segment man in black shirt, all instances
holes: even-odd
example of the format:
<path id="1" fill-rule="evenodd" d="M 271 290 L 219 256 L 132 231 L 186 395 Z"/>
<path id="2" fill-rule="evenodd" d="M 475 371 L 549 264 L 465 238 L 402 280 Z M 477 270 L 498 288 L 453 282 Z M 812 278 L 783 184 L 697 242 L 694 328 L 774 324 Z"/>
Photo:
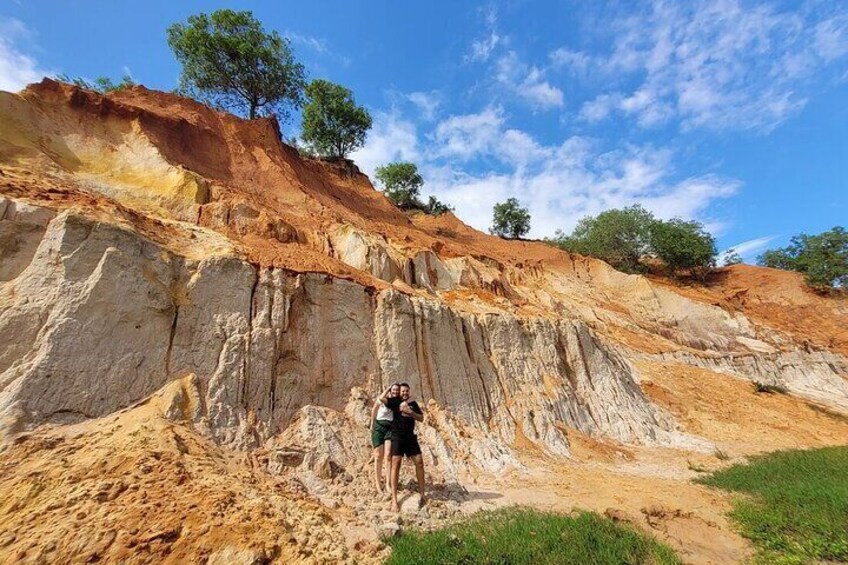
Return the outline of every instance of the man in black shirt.
<path id="1" fill-rule="evenodd" d="M 418 403 L 410 399 L 410 386 L 406 383 L 401 383 L 399 396 L 389 398 L 391 389 L 387 389 L 379 399 L 382 403 L 393 412 L 391 447 L 391 477 L 392 511 L 399 512 L 397 496 L 398 480 L 401 462 L 404 456 L 410 457 L 415 465 L 420 497 L 419 505 L 423 506 L 425 502 L 424 485 L 424 473 L 423 460 L 417 438 L 414 431 L 416 421 L 424 421 L 423 412 Z"/>

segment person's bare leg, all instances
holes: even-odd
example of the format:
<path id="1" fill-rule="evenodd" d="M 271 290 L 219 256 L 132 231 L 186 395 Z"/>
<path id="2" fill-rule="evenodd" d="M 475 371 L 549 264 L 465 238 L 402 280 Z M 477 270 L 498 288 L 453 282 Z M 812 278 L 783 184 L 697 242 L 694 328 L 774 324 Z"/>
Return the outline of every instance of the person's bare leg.
<path id="1" fill-rule="evenodd" d="M 391 441 L 387 440 L 384 444 L 384 451 L 387 471 L 385 479 L 386 492 L 391 492 L 391 463 L 392 459 L 391 450 Z"/>
<path id="2" fill-rule="evenodd" d="M 413 461 L 415 465 L 420 498 L 419 506 L 423 506 L 426 502 L 425 491 L 425 481 L 423 459 L 420 454 L 413 457 Z"/>
<path id="3" fill-rule="evenodd" d="M 391 484 L 392 506 L 392 512 L 399 512 L 399 506 L 397 497 L 399 473 L 402 460 L 402 456 L 398 455 L 393 455 L 391 461 Z"/>
<path id="4" fill-rule="evenodd" d="M 378 494 L 382 492 L 383 478 L 383 473 L 382 473 L 384 454 L 385 450 L 383 445 L 380 445 L 374 448 L 374 461 L 375 483 L 375 487 Z M 389 466 L 387 463 L 387 469 Z"/>

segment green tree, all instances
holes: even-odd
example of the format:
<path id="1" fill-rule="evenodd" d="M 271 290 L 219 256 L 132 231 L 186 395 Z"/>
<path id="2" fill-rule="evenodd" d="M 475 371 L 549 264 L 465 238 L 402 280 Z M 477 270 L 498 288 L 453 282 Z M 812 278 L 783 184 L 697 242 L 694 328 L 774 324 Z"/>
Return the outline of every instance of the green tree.
<path id="1" fill-rule="evenodd" d="M 436 197 L 431 195 L 426 203 L 420 200 L 420 190 L 424 183 L 422 176 L 418 173 L 417 166 L 410 162 L 394 162 L 377 168 L 374 175 L 383 185 L 386 196 L 398 207 L 405 210 L 417 209 L 431 215 L 437 216 L 452 210 L 450 206 L 439 201 Z"/>
<path id="2" fill-rule="evenodd" d="M 686 221 L 677 218 L 667 221 L 656 221 L 651 224 L 650 231 L 650 246 L 655 256 L 662 260 L 668 270 L 673 273 L 682 270 L 689 270 L 695 274 L 701 274 L 715 266 L 716 246 L 714 237 L 706 231 L 701 223 L 696 221 Z"/>
<path id="3" fill-rule="evenodd" d="M 607 210 L 594 217 L 588 216 L 580 220 L 570 236 L 558 230 L 554 238 L 548 241 L 567 251 L 595 257 L 605 261 L 617 269 L 627 272 L 636 272 L 643 269 L 641 261 L 643 257 L 650 254 L 650 229 L 655 220 L 652 214 L 638 204 L 626 208 Z"/>
<path id="4" fill-rule="evenodd" d="M 374 175 L 383 185 L 386 196 L 397 206 L 403 209 L 420 208 L 422 207 L 419 197 L 420 190 L 423 185 L 424 181 L 419 173 L 415 164 L 410 162 L 394 162 L 377 168 Z"/>
<path id="5" fill-rule="evenodd" d="M 848 234 L 844 227 L 837 226 L 818 235 L 801 234 L 793 237 L 788 247 L 767 251 L 758 258 L 758 263 L 763 266 L 796 271 L 803 273 L 809 286 L 819 289 L 840 288 L 848 288 Z"/>
<path id="6" fill-rule="evenodd" d="M 316 154 L 327 157 L 338 158 L 346 158 L 349 153 L 359 148 L 364 144 L 366 135 L 372 124 L 372 119 L 365 107 L 357 106 L 350 90 L 340 85 L 325 80 L 315 79 L 306 88 L 307 103 L 303 111 L 302 138 Z"/>
<path id="7" fill-rule="evenodd" d="M 501 237 L 517 239 L 529 232 L 530 228 L 530 221 L 531 217 L 529 211 L 521 206 L 516 198 L 510 198 L 505 202 L 495 204 L 493 210 L 493 224 L 489 231 L 493 234 Z"/>
<path id="8" fill-rule="evenodd" d="M 137 85 L 131 76 L 127 74 L 123 76 L 120 82 L 116 83 L 109 77 L 97 77 L 92 83 L 80 77 L 73 78 L 68 75 L 63 73 L 55 77 L 57 80 L 83 88 L 96 91 L 102 93 L 117 91 Z"/>
<path id="9" fill-rule="evenodd" d="M 222 8 L 209 15 L 202 13 L 188 17 L 187 24 L 175 23 L 166 30 L 168 43 L 182 67 L 179 91 L 223 110 L 246 113 L 249 118 L 273 112 L 284 122 L 290 118 L 290 108 L 302 106 L 305 81 L 304 66 L 295 60 L 288 41 L 275 31 L 267 33 L 249 11 L 236 11 Z"/>

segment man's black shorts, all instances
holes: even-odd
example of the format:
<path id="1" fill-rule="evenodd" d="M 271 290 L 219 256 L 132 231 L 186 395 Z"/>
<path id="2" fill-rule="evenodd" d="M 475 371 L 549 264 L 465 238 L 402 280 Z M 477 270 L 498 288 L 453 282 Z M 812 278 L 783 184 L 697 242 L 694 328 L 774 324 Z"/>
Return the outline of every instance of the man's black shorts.
<path id="1" fill-rule="evenodd" d="M 404 456 L 411 457 L 422 454 L 416 435 L 397 436 L 393 433 L 391 440 L 391 450 L 392 456 Z"/>

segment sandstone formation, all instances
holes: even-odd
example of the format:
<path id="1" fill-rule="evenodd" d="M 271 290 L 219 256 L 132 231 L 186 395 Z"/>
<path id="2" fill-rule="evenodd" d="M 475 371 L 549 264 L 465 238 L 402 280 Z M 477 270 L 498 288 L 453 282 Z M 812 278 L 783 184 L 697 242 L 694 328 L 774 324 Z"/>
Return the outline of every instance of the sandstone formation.
<path id="1" fill-rule="evenodd" d="M 137 560 L 198 557 L 229 563 L 281 558 L 309 561 L 380 558 L 382 550 L 357 533 L 337 547 L 330 541 L 344 520 L 372 533 L 374 522 L 395 524 L 365 492 L 370 487 L 366 422 L 374 395 L 392 381 L 408 381 L 429 410 L 422 436 L 434 490 L 445 494 L 427 515 L 414 513 L 406 523 L 430 526 L 457 513 L 468 498 L 468 478 L 521 476 L 539 462 L 571 461 L 575 439 L 654 453 L 711 454 L 724 439 L 695 426 L 668 391 L 658 395 L 659 377 L 698 369 L 704 390 L 727 378 L 781 385 L 799 402 L 833 414 L 832 433 L 848 432 L 839 415 L 848 413 L 848 311 L 845 301 L 811 294 L 794 274 L 742 266 L 725 269 L 705 286 L 682 286 L 667 280 L 619 273 L 598 260 L 565 254 L 540 242 L 504 241 L 471 229 L 452 216 L 408 216 L 395 208 L 353 166 L 303 159 L 280 139 L 274 120 L 243 121 L 181 98 L 136 87 L 104 96 L 47 80 L 18 94 L 0 93 L 0 443 L 0 483 L 9 488 L 32 488 L 24 472 L 51 473 L 48 449 L 80 443 L 61 456 L 73 470 L 98 461 L 97 449 L 144 460 L 145 438 L 179 437 L 169 463 L 189 470 L 197 489 L 219 489 L 207 476 L 216 464 L 244 488 L 231 492 L 236 507 L 265 487 L 276 493 L 258 511 L 270 525 L 289 519 L 290 525 L 233 534 L 225 511 L 213 530 L 198 534 L 188 524 L 201 519 L 188 505 L 171 508 L 170 530 L 146 541 L 120 527 L 137 498 L 103 512 L 98 523 L 112 533 L 97 551 L 98 558 Z M 81 560 L 92 549 L 75 546 L 68 528 L 38 526 L 37 498 L 3 503 L 0 555 Z M 60 525 L 96 491 L 56 489 L 68 497 L 54 512 Z M 313 536 L 279 533 L 298 531 L 291 511 L 322 524 Z M 167 477 L 179 472 L 161 465 L 155 472 Z M 132 492 L 140 477 L 121 479 Z"/>

